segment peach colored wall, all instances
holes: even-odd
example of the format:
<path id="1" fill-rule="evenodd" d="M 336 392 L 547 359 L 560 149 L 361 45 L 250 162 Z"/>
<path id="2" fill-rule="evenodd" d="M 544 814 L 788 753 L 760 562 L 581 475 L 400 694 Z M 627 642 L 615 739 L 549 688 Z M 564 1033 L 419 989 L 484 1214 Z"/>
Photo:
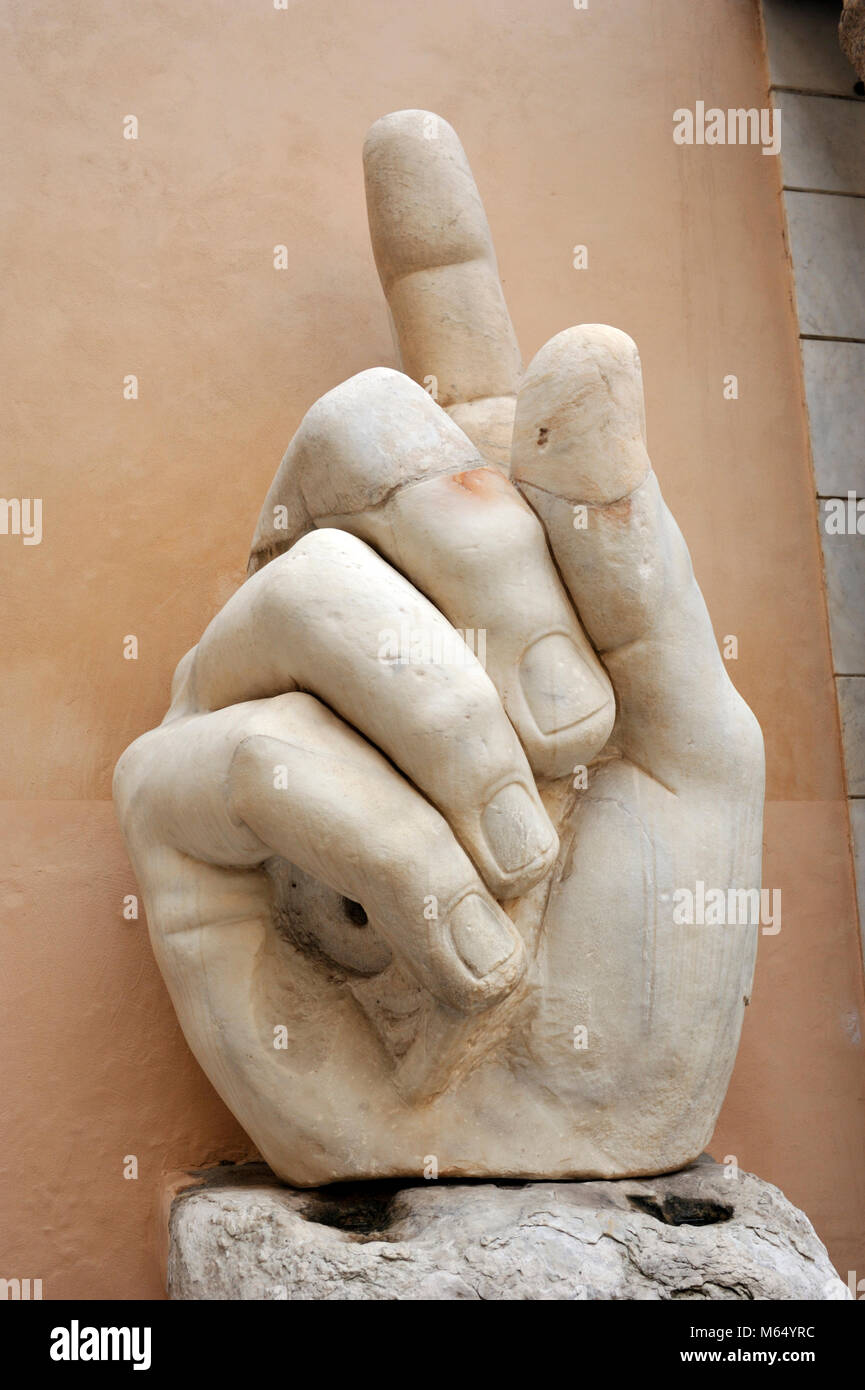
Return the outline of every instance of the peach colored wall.
<path id="1" fill-rule="evenodd" d="M 737 0 L 619 0 L 576 12 L 570 0 L 298 0 L 277 12 L 270 0 L 6 0 L 2 65 L 14 200 L 4 228 L 8 434 L 3 493 L 44 498 L 43 544 L 0 536 L 4 722 L 2 919 L 4 931 L 1 1276 L 43 1277 L 46 1297 L 159 1297 L 154 1214 L 164 1171 L 249 1153 L 247 1142 L 187 1053 L 150 955 L 144 923 L 123 922 L 121 897 L 135 888 L 109 804 L 111 768 L 126 742 L 162 717 L 174 663 L 241 579 L 258 506 L 290 434 L 315 396 L 352 373 L 394 359 L 365 229 L 360 144 L 376 116 L 407 105 L 434 108 L 457 126 L 479 178 L 524 356 L 574 321 L 611 321 L 639 341 L 646 374 L 650 446 L 668 498 L 690 542 L 718 635 L 739 635 L 735 680 L 763 723 L 768 749 L 766 885 L 783 889 L 783 931 L 762 940 L 756 991 L 714 1150 L 773 1180 L 808 1211 L 842 1271 L 865 1273 L 865 1136 L 862 974 L 790 276 L 783 239 L 777 162 L 752 148 L 680 148 L 672 142 L 672 110 L 695 103 L 763 107 L 768 91 L 755 2 Z M 573 244 L 589 245 L 589 270 L 571 269 Z M 124 374 L 139 375 L 140 400 L 122 400 Z M 741 399 L 723 400 L 722 376 L 737 373 Z M 122 660 L 122 637 L 139 636 L 140 660 Z M 140 119 L 139 141 L 120 138 L 125 114 Z M 274 244 L 289 245 L 289 270 L 272 269 Z M 140 1179 L 122 1179 L 124 1155 L 138 1155 Z"/>

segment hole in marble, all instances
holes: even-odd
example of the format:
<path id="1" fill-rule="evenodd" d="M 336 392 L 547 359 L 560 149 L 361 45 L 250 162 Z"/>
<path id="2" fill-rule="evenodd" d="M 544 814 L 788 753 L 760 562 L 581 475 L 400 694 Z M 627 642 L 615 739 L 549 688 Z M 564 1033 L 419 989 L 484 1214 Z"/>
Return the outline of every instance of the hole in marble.
<path id="1" fill-rule="evenodd" d="M 635 1194 L 628 1194 L 628 1200 L 633 1207 L 665 1224 L 677 1226 L 682 1225 L 700 1226 L 725 1222 L 731 1219 L 734 1213 L 733 1207 L 710 1199 L 690 1198 L 675 1194 L 669 1194 L 661 1199 Z"/>
<path id="2" fill-rule="evenodd" d="M 853 91 L 859 97 L 865 96 L 865 82 L 858 80 L 854 85 Z"/>
<path id="3" fill-rule="evenodd" d="M 344 913 L 352 924 L 358 927 L 363 927 L 367 925 L 368 921 L 368 917 L 365 911 L 361 905 L 343 896 L 342 902 Z"/>

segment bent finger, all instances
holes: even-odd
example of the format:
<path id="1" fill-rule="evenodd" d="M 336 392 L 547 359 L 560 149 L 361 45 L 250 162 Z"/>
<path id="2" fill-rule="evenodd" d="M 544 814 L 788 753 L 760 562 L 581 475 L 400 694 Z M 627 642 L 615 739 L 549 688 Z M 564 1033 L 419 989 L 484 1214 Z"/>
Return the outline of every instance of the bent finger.
<path id="1" fill-rule="evenodd" d="M 295 693 L 170 722 L 132 745 L 118 765 L 116 783 L 121 821 L 140 859 L 171 849 L 221 869 L 260 866 L 277 854 L 364 908 L 371 930 L 434 997 L 464 1014 L 485 1010 L 508 995 L 522 976 L 526 959 L 519 933 L 486 889 L 443 817 L 366 741 L 311 696 Z M 238 898 L 217 894 L 210 906 L 183 894 L 173 903 L 162 874 L 162 929 L 170 935 L 207 920 L 224 924 L 229 916 L 248 917 L 246 889 Z M 125 786 L 148 787 L 147 810 L 123 801 Z M 371 968 L 384 968 L 380 946 L 370 953 Z"/>
<path id="2" fill-rule="evenodd" d="M 313 525 L 346 530 L 370 543 L 435 604 L 482 659 L 537 775 L 547 778 L 568 775 L 576 765 L 587 764 L 604 746 L 613 724 L 615 705 L 611 684 L 579 622 L 551 558 L 542 525 L 516 489 L 497 470 L 485 467 L 469 439 L 427 395 L 404 375 L 382 368 L 359 374 L 323 396 L 303 419 L 271 497 L 297 488 Z"/>
<path id="3" fill-rule="evenodd" d="M 206 629 L 193 660 L 189 690 L 190 708 L 211 710 L 296 689 L 312 692 L 358 729 L 436 805 L 457 834 L 496 898 L 518 897 L 542 878 L 554 862 L 559 843 L 539 795 L 525 754 L 488 675 L 453 627 L 415 587 L 358 538 L 340 530 L 315 530 L 245 583 Z"/>

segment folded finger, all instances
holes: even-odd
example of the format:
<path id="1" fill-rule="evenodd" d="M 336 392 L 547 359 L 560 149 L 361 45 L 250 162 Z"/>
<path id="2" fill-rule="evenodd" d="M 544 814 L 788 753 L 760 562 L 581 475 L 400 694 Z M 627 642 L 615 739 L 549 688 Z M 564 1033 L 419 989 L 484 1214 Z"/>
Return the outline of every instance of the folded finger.
<path id="1" fill-rule="evenodd" d="M 371 932 L 396 955 L 412 976 L 442 1002 L 464 1014 L 486 1009 L 509 994 L 523 973 L 525 960 L 521 936 L 491 896 L 443 817 L 366 741 L 311 696 L 297 693 L 169 722 L 131 747 L 118 766 L 116 783 L 148 786 L 147 822 L 118 796 L 122 821 L 136 820 L 129 837 L 141 856 L 173 849 L 202 863 L 225 868 L 261 865 L 277 854 L 364 908 Z M 207 919 L 207 906 L 186 893 L 171 906 L 170 894 L 161 909 L 163 930 L 170 934 Z M 227 914 L 244 912 L 226 895 L 210 904 L 210 921 L 224 921 Z M 370 958 L 378 970 L 387 964 L 379 945 Z M 357 936 L 358 929 L 347 924 L 344 932 Z"/>
<path id="2" fill-rule="evenodd" d="M 608 738 L 616 711 L 610 682 L 579 622 L 551 558 L 542 525 L 516 489 L 495 469 L 487 468 L 469 439 L 432 400 L 403 374 L 375 368 L 350 379 L 320 399 L 305 416 L 271 491 L 270 501 L 297 489 L 312 525 L 347 530 L 369 542 L 437 606 L 482 659 L 537 775 L 547 778 L 562 777 L 597 754 Z"/>
<path id="3" fill-rule="evenodd" d="M 500 898 L 517 897 L 544 876 L 557 855 L 557 837 L 542 804 L 524 752 L 488 675 L 453 627 L 420 592 L 359 539 L 343 531 L 322 529 L 312 532 L 246 582 L 209 626 L 195 652 L 189 686 L 191 706 L 201 712 L 297 689 L 312 692 L 364 734 L 435 804 L 451 825 L 494 894 Z"/>

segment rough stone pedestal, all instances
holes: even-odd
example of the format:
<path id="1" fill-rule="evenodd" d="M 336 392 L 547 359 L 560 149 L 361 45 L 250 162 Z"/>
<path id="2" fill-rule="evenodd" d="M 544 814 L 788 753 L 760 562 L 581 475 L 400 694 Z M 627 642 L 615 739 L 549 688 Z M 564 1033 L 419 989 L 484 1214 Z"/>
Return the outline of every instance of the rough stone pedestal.
<path id="1" fill-rule="evenodd" d="M 748 1173 L 726 1178 L 724 1169 L 705 1156 L 686 1171 L 655 1179 L 583 1182 L 429 1182 L 405 1180 L 298 1190 L 282 1186 L 262 1164 L 218 1169 L 175 1199 L 170 1216 L 169 1295 L 177 1300 L 412 1300 L 841 1299 L 850 1297 L 807 1218 L 777 1188 Z"/>

